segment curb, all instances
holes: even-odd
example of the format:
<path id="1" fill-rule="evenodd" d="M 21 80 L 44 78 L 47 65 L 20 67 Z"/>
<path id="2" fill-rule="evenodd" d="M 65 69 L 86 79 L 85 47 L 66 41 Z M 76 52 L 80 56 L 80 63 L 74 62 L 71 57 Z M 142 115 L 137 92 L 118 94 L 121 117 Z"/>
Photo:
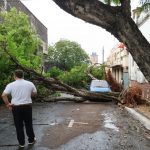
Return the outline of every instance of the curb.
<path id="1" fill-rule="evenodd" d="M 150 130 L 150 119 L 149 119 L 138 112 L 131 108 L 125 107 L 125 111 L 126 109 L 135 119 L 139 120 L 144 127 L 149 130 Z"/>

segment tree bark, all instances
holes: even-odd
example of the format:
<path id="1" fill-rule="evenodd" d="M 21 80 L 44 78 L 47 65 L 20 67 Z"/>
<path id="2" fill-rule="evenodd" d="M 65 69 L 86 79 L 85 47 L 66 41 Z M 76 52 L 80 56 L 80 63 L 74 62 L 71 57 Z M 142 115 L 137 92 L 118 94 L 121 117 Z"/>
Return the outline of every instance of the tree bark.
<path id="1" fill-rule="evenodd" d="M 131 17 L 130 6 L 130 0 L 121 0 L 121 6 L 117 6 L 115 7 L 104 4 L 98 0 L 52 0 L 61 8 L 70 14 L 83 20 L 90 23 L 101 27 L 105 29 L 116 37 L 119 41 L 124 43 L 131 54 L 133 58 L 139 67 L 139 68 L 144 75 L 146 79 L 150 82 L 150 44 L 142 34 L 135 23 Z"/>

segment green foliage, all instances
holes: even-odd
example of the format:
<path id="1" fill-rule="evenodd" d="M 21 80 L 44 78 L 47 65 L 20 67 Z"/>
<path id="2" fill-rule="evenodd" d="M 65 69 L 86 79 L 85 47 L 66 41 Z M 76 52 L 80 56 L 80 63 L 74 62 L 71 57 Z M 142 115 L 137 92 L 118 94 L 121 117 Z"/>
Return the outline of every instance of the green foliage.
<path id="1" fill-rule="evenodd" d="M 19 12 L 14 8 L 9 11 L 11 12 L 0 12 L 0 61 L 0 76 L 1 74 L 0 83 L 0 94 L 8 82 L 9 82 L 13 80 L 12 75 L 12 71 L 15 70 L 15 66 L 11 61 L 9 57 L 5 52 L 6 49 L 12 56 L 13 56 L 23 65 L 31 68 L 38 69 L 41 63 L 41 57 L 40 57 L 36 55 L 35 54 L 40 43 L 39 39 L 37 37 L 36 33 L 32 28 L 29 22 L 27 15 L 21 12 Z"/>
<path id="2" fill-rule="evenodd" d="M 36 51 L 40 43 L 39 39 L 38 39 L 36 34 L 29 23 L 28 16 L 21 12 L 16 12 L 18 11 L 14 8 L 9 11 L 11 12 L 1 12 L 0 15 L 2 22 L 0 25 L 1 34 L 0 35 L 0 43 L 4 42 L 7 46 L 7 49 L 12 55 L 16 57 L 19 62 L 24 65 L 31 68 L 38 68 L 41 61 L 40 57 L 34 54 Z M 3 51 L 3 49 L 0 49 L 0 51 Z"/>
<path id="3" fill-rule="evenodd" d="M 100 79 L 100 80 L 105 79 L 105 65 L 103 65 L 96 67 L 92 68 L 91 73 L 95 78 Z"/>
<path id="4" fill-rule="evenodd" d="M 79 88 L 84 87 L 88 86 L 87 85 L 87 81 L 88 83 L 89 79 L 86 74 L 85 71 L 87 69 L 87 65 L 83 65 L 81 66 L 77 66 L 71 69 L 70 72 L 64 72 L 64 74 L 60 75 L 59 78 L 60 80 L 69 85 L 75 87 Z"/>
<path id="5" fill-rule="evenodd" d="M 82 64 L 86 64 L 90 62 L 89 60 L 89 56 L 86 53 L 81 47 L 78 43 L 69 41 L 67 40 L 59 40 L 54 46 L 50 46 L 49 49 L 48 59 L 50 64 L 50 65 L 57 66 L 59 68 L 63 70 L 69 70 L 75 66 L 80 66 Z"/>
<path id="6" fill-rule="evenodd" d="M 51 68 L 48 72 L 49 76 L 53 78 L 57 78 L 59 76 L 63 73 L 63 71 L 55 66 Z"/>
<path id="7" fill-rule="evenodd" d="M 146 12 L 150 11 L 150 1 L 142 0 L 139 2 L 141 3 L 141 7 L 136 8 L 139 9 L 139 12 L 143 12 L 142 11 Z"/>
<path id="8" fill-rule="evenodd" d="M 120 5 L 120 0 L 103 0 L 104 3 L 109 5 L 113 4 L 118 5 Z"/>
<path id="9" fill-rule="evenodd" d="M 36 85 L 37 90 L 39 98 L 40 97 L 45 97 L 45 95 L 46 95 L 51 92 L 48 90 L 48 89 L 41 85 Z"/>
<path id="10" fill-rule="evenodd" d="M 61 96 L 61 92 L 51 92 L 51 97 L 60 97 Z"/>
<path id="11" fill-rule="evenodd" d="M 77 88 L 87 88 L 87 86 L 90 81 L 89 77 L 87 76 L 86 72 L 88 65 L 86 64 L 82 64 L 81 66 L 77 66 L 73 67 L 70 71 L 63 71 L 56 67 L 52 67 L 46 74 L 45 76 L 50 77 L 56 78 L 69 85 Z M 105 67 L 104 65 L 100 65 L 102 66 L 92 68 L 91 72 L 93 75 L 95 77 L 99 79 L 105 79 Z"/>

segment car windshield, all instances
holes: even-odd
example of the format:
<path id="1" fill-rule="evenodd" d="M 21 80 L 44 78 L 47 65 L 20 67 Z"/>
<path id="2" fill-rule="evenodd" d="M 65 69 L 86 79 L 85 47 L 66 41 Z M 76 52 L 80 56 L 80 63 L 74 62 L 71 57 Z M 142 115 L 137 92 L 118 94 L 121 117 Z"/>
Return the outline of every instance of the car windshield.
<path id="1" fill-rule="evenodd" d="M 106 81 L 102 80 L 93 80 L 91 84 L 92 87 L 102 87 L 107 88 L 108 87 L 108 83 Z"/>

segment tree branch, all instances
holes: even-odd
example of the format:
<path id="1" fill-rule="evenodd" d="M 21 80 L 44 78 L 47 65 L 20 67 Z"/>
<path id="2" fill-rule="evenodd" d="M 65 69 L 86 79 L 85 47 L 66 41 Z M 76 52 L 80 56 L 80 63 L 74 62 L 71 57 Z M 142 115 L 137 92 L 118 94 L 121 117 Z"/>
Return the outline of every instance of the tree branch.
<path id="1" fill-rule="evenodd" d="M 113 100 L 118 101 L 116 93 L 115 92 L 113 96 L 113 93 L 104 94 L 102 93 L 96 93 L 90 92 L 86 90 L 79 90 L 64 83 L 61 82 L 61 81 L 51 78 L 53 79 L 47 79 L 40 74 L 33 70 L 25 67 L 20 64 L 17 59 L 8 52 L 6 48 L 6 45 L 4 45 L 4 49 L 3 49 L 5 53 L 9 56 L 12 62 L 13 62 L 20 68 L 26 72 L 33 75 L 34 76 L 34 80 L 37 80 L 39 85 L 40 81 L 42 85 L 49 89 L 57 90 L 58 91 L 69 92 L 76 96 L 81 97 L 84 99 L 82 100 L 76 100 L 76 102 L 88 100 L 94 101 L 93 100 L 104 102 L 105 101 L 111 101 Z"/>
<path id="2" fill-rule="evenodd" d="M 129 0 L 120 0 L 123 13 L 125 16 L 131 16 L 131 4 L 130 6 L 131 1 Z"/>
<path id="3" fill-rule="evenodd" d="M 53 0 L 56 4 L 60 6 L 60 8 L 61 8 L 70 14 L 83 20 L 90 23 L 100 26 L 104 28 L 109 32 L 113 30 L 115 25 L 116 25 L 116 14 L 119 14 L 119 11 L 121 14 L 121 7 L 118 6 L 114 7 L 107 5 L 97 0 Z"/>
<path id="4" fill-rule="evenodd" d="M 75 16 L 83 20 L 93 24 L 101 27 L 105 29 L 116 37 L 119 41 L 123 42 L 126 46 L 142 72 L 148 81 L 150 81 L 150 75 L 149 77 L 150 71 L 150 53 L 149 48 L 150 50 L 150 45 L 149 43 L 142 34 L 135 23 L 131 17 L 131 13 L 130 12 L 131 8 L 130 4 L 130 0 L 121 0 L 121 6 L 119 6 L 115 7 L 104 4 L 98 0 L 53 0 L 56 4 L 60 6 L 61 8 L 74 16 Z"/>

